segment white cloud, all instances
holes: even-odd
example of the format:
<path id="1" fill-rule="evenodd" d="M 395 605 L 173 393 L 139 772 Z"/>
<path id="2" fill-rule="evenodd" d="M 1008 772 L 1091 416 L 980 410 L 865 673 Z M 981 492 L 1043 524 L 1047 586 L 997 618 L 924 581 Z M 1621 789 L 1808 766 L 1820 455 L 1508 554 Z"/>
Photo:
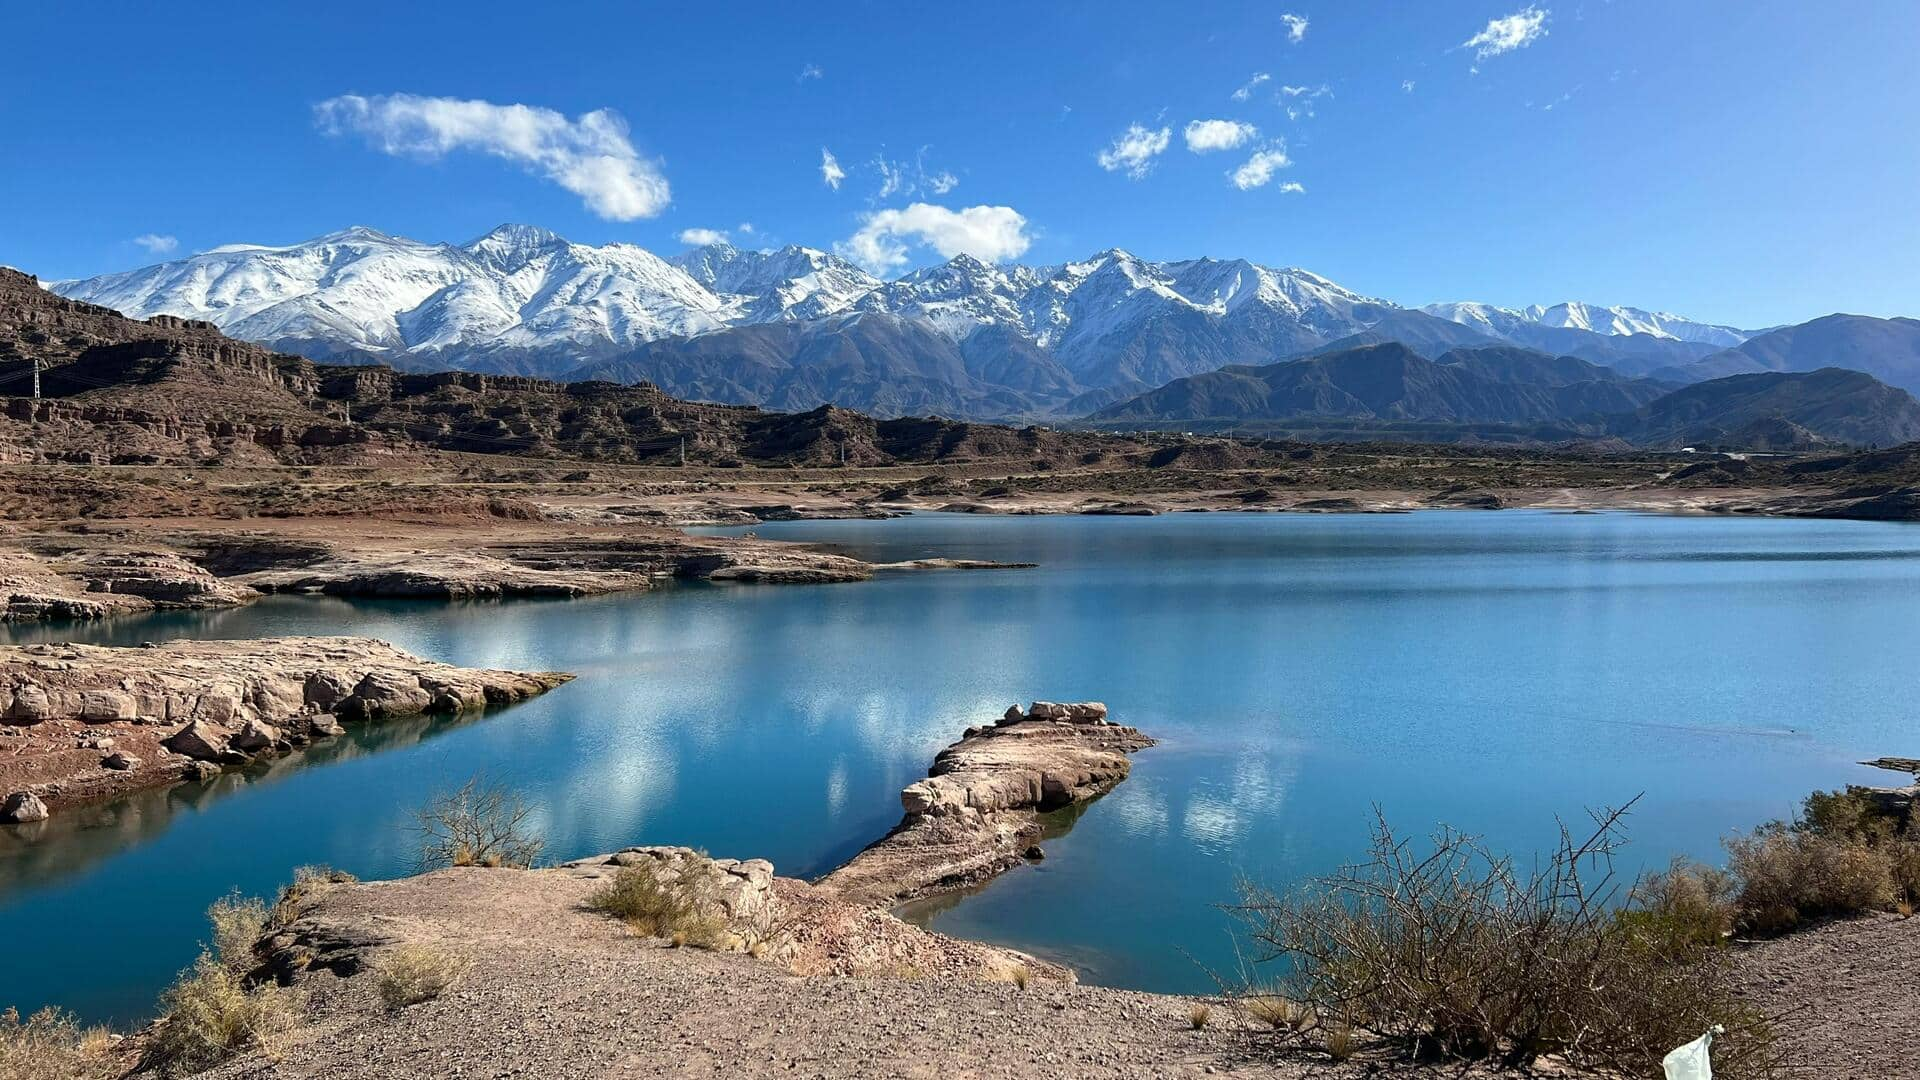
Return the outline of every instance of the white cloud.
<path id="1" fill-rule="evenodd" d="M 1551 11 L 1530 6 L 1514 14 L 1490 20 L 1484 29 L 1463 43 L 1461 47 L 1476 49 L 1476 60 L 1480 61 L 1525 47 L 1547 34 L 1545 24 Z"/>
<path id="2" fill-rule="evenodd" d="M 1233 101 L 1242 102 L 1247 101 L 1255 89 L 1272 78 L 1270 74 L 1262 72 L 1254 74 L 1246 84 L 1234 91 L 1231 96 Z"/>
<path id="3" fill-rule="evenodd" d="M 1293 43 L 1300 43 L 1308 33 L 1309 21 L 1307 17 L 1292 13 L 1285 13 L 1280 17 L 1286 27 L 1288 40 Z"/>
<path id="4" fill-rule="evenodd" d="M 1170 142 L 1171 133 L 1169 128 L 1150 129 L 1133 122 L 1123 134 L 1115 138 L 1108 148 L 1100 152 L 1097 159 L 1100 166 L 1108 171 L 1123 171 L 1132 179 L 1141 179 L 1150 171 L 1155 157 L 1166 150 Z"/>
<path id="5" fill-rule="evenodd" d="M 809 62 L 802 69 L 797 77 L 797 81 L 803 81 L 811 79 L 823 79 L 824 72 L 820 66 Z"/>
<path id="6" fill-rule="evenodd" d="M 737 227 L 737 231 L 748 236 L 754 234 L 756 230 L 753 224 L 749 222 L 742 222 Z"/>
<path id="7" fill-rule="evenodd" d="M 867 215 L 861 228 L 848 240 L 836 245 L 838 253 L 877 274 L 891 273 L 908 264 L 911 245 L 928 246 L 945 258 L 966 254 L 990 263 L 1016 258 L 1025 253 L 1031 244 L 1025 217 L 1007 206 L 976 206 L 957 210 L 916 202 L 903 209 L 884 209 Z"/>
<path id="8" fill-rule="evenodd" d="M 838 191 L 847 174 L 832 153 L 827 149 L 822 147 L 822 157 L 819 169 L 824 182 L 829 188 Z"/>
<path id="9" fill-rule="evenodd" d="M 1415 82 L 1412 80 L 1402 80 L 1401 89 L 1406 93 L 1412 93 L 1415 88 Z"/>
<path id="10" fill-rule="evenodd" d="M 1272 181 L 1278 171 L 1292 165 L 1283 143 L 1276 143 L 1254 153 L 1246 162 L 1228 174 L 1233 185 L 1243 191 L 1262 187 Z M 1288 190 L 1283 184 L 1282 190 Z"/>
<path id="11" fill-rule="evenodd" d="M 1257 131 L 1253 125 L 1243 122 L 1217 119 L 1191 121 L 1185 126 L 1184 137 L 1188 149 L 1196 154 L 1237 148 L 1256 137 Z"/>
<path id="12" fill-rule="evenodd" d="M 670 201 L 669 185 L 656 163 L 642 157 L 631 143 L 625 121 L 611 109 L 594 110 L 571 120 L 555 110 L 526 105 L 401 94 L 371 96 L 346 95 L 319 102 L 314 113 L 321 129 L 330 135 L 357 134 L 383 153 L 436 159 L 456 150 L 475 150 L 520 163 L 580 197 L 591 212 L 605 219 L 625 221 L 658 215 Z"/>
<path id="13" fill-rule="evenodd" d="M 1283 193 L 1305 193 L 1305 188 L 1300 182 L 1288 181 L 1279 185 L 1276 190 Z"/>
<path id="14" fill-rule="evenodd" d="M 948 193 L 958 186 L 959 180 L 951 172 L 944 171 L 927 179 L 927 185 L 935 194 L 943 195 Z"/>
<path id="15" fill-rule="evenodd" d="M 133 243 L 145 249 L 151 254 L 160 255 L 172 253 L 178 248 L 177 238 L 171 235 L 163 234 L 148 233 L 133 238 Z"/>
<path id="16" fill-rule="evenodd" d="M 692 246 L 703 246 L 713 244 L 728 243 L 729 234 L 723 230 L 696 227 L 683 230 L 676 236 L 680 243 Z M 743 226 L 743 231 L 751 232 L 751 229 Z"/>

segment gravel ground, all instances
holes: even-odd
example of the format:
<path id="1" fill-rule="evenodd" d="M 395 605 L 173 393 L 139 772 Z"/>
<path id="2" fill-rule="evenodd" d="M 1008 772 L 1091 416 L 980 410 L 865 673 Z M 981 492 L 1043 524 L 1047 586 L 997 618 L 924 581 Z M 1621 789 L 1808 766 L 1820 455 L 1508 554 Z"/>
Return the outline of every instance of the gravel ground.
<path id="1" fill-rule="evenodd" d="M 1195 999 L 1032 980 L 1027 987 L 978 977 L 973 954 L 881 940 L 914 959 L 892 975 L 795 975 L 769 959 L 664 947 L 579 907 L 593 880 L 557 872 L 456 870 L 393 882 L 325 887 L 308 908 L 300 943 L 323 962 L 359 961 L 360 973 L 342 978 L 316 966 L 295 979 L 310 1021 L 272 1062 L 256 1055 L 221 1067 L 214 1077 L 440 1078 L 463 1077 L 1170 1077 L 1211 1075 L 1344 1078 L 1385 1073 L 1427 1079 L 1468 1075 L 1459 1070 L 1332 1062 L 1319 1055 L 1276 1056 L 1276 1037 L 1215 1000 L 1204 1031 L 1188 1022 Z M 1771 1012 L 1785 1013 L 1793 1076 L 1840 1080 L 1920 1076 L 1920 921 L 1885 916 L 1837 923 L 1745 947 L 1736 960 L 1746 991 Z M 391 1013 L 379 1004 L 376 987 L 386 945 L 423 942 L 465 960 L 453 987 L 434 1000 Z"/>
<path id="2" fill-rule="evenodd" d="M 1784 937 L 1744 947 L 1737 964 L 1746 992 L 1772 1014 L 1779 1015 L 1798 1075 L 1829 1080 L 1885 1080 L 1920 1077 L 1920 919 L 1871 916 L 1809 928 Z"/>
<path id="3" fill-rule="evenodd" d="M 297 979 L 313 1021 L 275 1061 L 245 1058 L 209 1075 L 225 1077 L 795 1077 L 1145 1077 L 1225 1074 L 1287 1077 L 1360 1075 L 1360 1069 L 1304 1061 L 1277 1067 L 1257 1059 L 1265 1039 L 1216 1002 L 1207 1030 L 1195 1031 L 1188 1020 L 1192 999 L 1036 981 L 1026 988 L 945 971 L 916 976 L 795 976 L 773 963 L 744 956 L 669 948 L 636 938 L 616 923 L 577 908 L 587 882 L 550 872 L 448 871 L 398 882 L 328 887 L 308 912 L 308 924 L 325 926 L 315 943 L 329 958 L 355 953 L 377 970 L 383 942 L 427 942 L 465 957 L 468 966 L 442 997 L 392 1014 L 379 1007 L 373 976 L 309 971 Z"/>

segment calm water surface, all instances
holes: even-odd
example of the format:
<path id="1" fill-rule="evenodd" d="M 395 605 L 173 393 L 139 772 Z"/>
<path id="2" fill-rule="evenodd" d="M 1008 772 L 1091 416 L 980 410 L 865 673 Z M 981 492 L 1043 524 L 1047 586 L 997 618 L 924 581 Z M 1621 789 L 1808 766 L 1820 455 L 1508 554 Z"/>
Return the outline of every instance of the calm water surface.
<path id="1" fill-rule="evenodd" d="M 1436 511 L 1398 516 L 1178 515 L 1149 518 L 1004 518 L 928 515 L 893 521 L 797 522 L 758 526 L 760 536 L 817 542 L 879 560 L 950 555 L 1040 562 L 1034 571 L 902 574 L 855 586 L 682 586 L 643 596 L 495 604 L 367 603 L 284 597 L 231 612 L 157 615 L 96 626 L 0 627 L 4 640 L 137 641 L 305 633 L 372 634 L 429 657 L 469 665 L 573 670 L 581 677 L 541 699 L 470 721 L 386 724 L 256 772 L 60 817 L 43 829 L 0 827 L 0 1005 L 59 1003 L 93 1019 L 136 1019 L 196 948 L 204 906 L 230 889 L 269 895 L 299 863 L 327 863 L 372 878 L 412 870 L 411 811 L 430 795 L 483 771 L 539 801 L 553 858 L 658 841 L 772 859 L 784 874 L 812 875 L 831 867 L 898 820 L 897 795 L 960 730 L 1030 698 L 1099 699 L 1162 742 L 1139 756 L 1132 779 L 1062 828 L 1045 862 L 915 914 L 941 930 L 1013 944 L 1078 965 L 1088 980 L 1169 991 L 1210 988 L 1203 966 L 1232 963 L 1221 904 L 1243 874 L 1282 885 L 1357 855 L 1374 805 L 1412 832 L 1443 821 L 1519 850 L 1551 844 L 1555 818 L 1646 793 L 1631 822 L 1636 860 L 1712 854 L 1725 833 L 1786 812 L 1808 787 L 1875 778 L 1853 760 L 1916 750 L 1911 667 L 1920 650 L 1920 529 L 1897 524 Z"/>

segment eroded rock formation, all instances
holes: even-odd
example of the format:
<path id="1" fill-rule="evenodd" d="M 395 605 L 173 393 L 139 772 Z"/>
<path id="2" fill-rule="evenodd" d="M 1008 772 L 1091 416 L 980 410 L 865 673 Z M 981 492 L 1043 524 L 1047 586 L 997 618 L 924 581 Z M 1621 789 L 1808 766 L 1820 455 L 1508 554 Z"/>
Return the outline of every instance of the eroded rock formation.
<path id="1" fill-rule="evenodd" d="M 137 648 L 34 644 L 0 649 L 0 796 L 30 798 L 52 809 L 92 802 L 284 752 L 342 731 L 341 723 L 429 713 L 455 713 L 518 701 L 553 688 L 571 677 L 562 673 L 469 669 L 421 659 L 384 642 L 365 638 L 293 637 L 226 641 L 178 641 Z"/>
<path id="2" fill-rule="evenodd" d="M 1036 702 L 1025 712 L 1014 706 L 993 726 L 973 729 L 937 756 L 928 776 L 901 791 L 905 818 L 892 832 L 816 883 L 819 890 L 854 904 L 890 905 L 978 883 L 1022 862 L 1041 834 L 1040 814 L 1099 797 L 1126 778 L 1131 769 L 1130 754 L 1154 743 L 1134 728 L 1109 723 L 1105 704 Z"/>

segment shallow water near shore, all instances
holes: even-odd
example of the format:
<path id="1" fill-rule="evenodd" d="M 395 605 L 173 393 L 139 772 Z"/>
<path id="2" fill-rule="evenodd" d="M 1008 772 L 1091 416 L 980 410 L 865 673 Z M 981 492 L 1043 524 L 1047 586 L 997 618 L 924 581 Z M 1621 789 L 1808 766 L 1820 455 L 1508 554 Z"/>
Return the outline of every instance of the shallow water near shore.
<path id="1" fill-rule="evenodd" d="M 579 601 L 449 604 L 274 598 L 231 612 L 162 614 L 108 623 L 0 627 L 0 640 L 128 644 L 178 637 L 364 633 L 432 658 L 467 665 L 571 670 L 581 677 L 542 698 L 478 718 L 375 726 L 260 770 L 59 816 L 42 829 L 0 827 L 0 1006 L 59 1004 L 96 1020 L 141 1018 L 205 933 L 201 911 L 229 889 L 267 896 L 301 863 L 325 863 L 371 878 L 413 870 L 412 809 L 480 771 L 540 803 L 551 858 L 567 858 L 638 843 L 683 843 L 807 876 L 829 869 L 898 820 L 898 794 L 950 740 L 1017 701 L 1097 699 L 1162 742 L 1138 756 L 1133 777 L 1046 843 L 1047 858 L 972 893 L 915 909 L 933 928 L 1029 949 L 1077 965 L 1087 980 L 1165 991 L 1205 991 L 1235 960 L 1221 911 L 1242 875 L 1280 886 L 1360 854 L 1374 805 L 1407 833 L 1444 821 L 1519 852 L 1551 846 L 1556 820 L 1639 795 L 1624 871 L 1683 853 L 1713 857 L 1724 834 L 1788 812 L 1809 788 L 1889 779 L 1854 760 L 1916 751 L 1910 668 L 1920 649 L 1920 528 L 1895 524 L 1526 512 L 1431 512 L 1395 516 L 1212 514 L 1138 518 L 919 516 L 898 520 L 764 523 L 758 536 L 826 544 L 877 561 L 946 557 L 1039 562 L 1034 570 L 897 573 L 852 586 L 690 586 Z"/>

